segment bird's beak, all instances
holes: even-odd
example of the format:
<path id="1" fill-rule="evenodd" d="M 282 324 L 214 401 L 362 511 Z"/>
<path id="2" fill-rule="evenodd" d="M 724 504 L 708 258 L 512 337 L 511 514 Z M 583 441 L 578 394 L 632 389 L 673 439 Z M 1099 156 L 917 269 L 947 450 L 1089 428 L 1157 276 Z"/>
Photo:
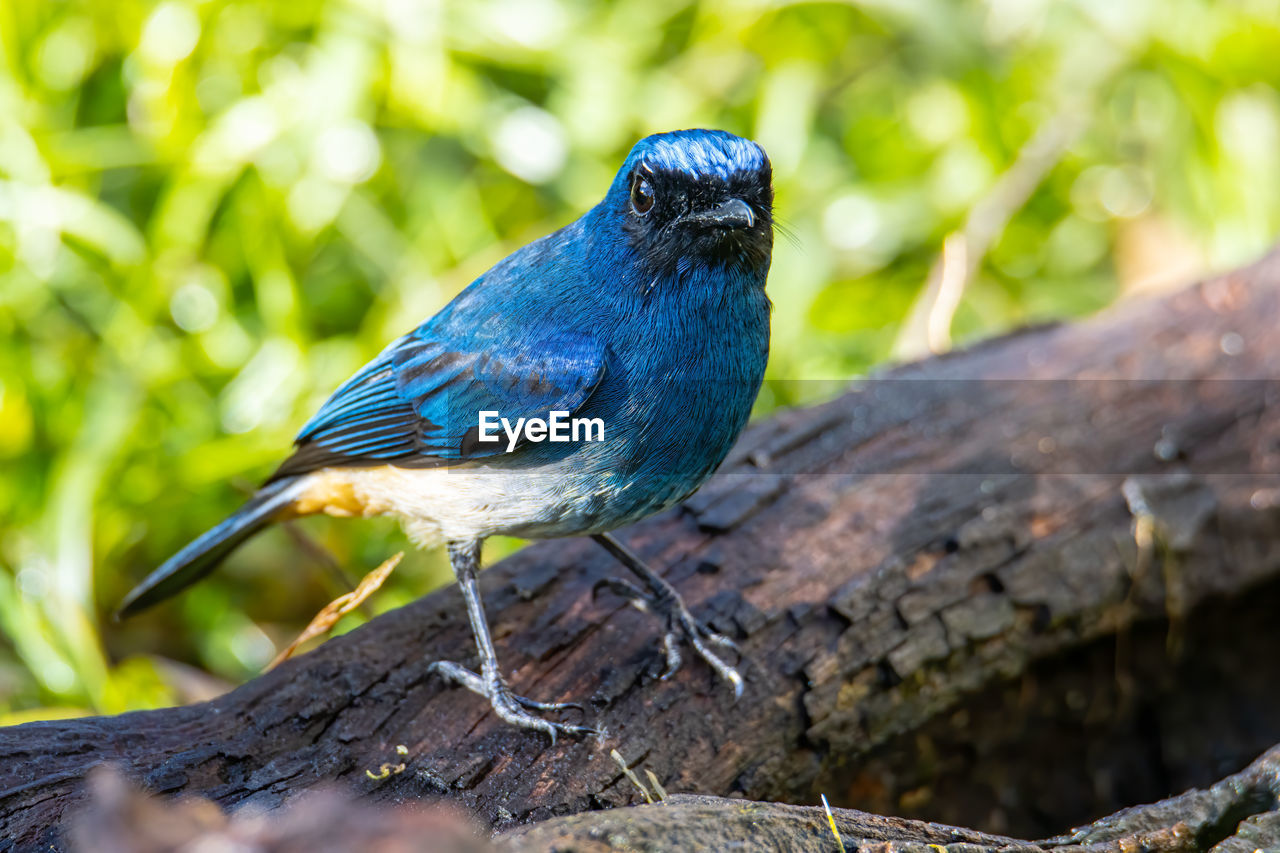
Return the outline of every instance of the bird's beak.
<path id="1" fill-rule="evenodd" d="M 729 229 L 746 229 L 754 226 L 756 216 L 748 204 L 738 198 L 732 198 L 714 207 L 690 213 L 682 218 L 683 222 L 709 227 Z"/>

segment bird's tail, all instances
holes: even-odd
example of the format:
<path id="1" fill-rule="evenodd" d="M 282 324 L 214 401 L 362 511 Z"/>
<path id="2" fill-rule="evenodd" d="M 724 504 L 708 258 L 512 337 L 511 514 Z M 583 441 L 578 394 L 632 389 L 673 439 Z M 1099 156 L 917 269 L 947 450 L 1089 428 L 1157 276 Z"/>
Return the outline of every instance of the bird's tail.
<path id="1" fill-rule="evenodd" d="M 233 550 L 254 534 L 277 518 L 291 503 L 300 489 L 299 478 L 287 478 L 267 484 L 235 513 L 191 542 L 154 571 L 125 597 L 115 614 L 117 620 L 133 615 L 175 594 L 209 574 Z"/>

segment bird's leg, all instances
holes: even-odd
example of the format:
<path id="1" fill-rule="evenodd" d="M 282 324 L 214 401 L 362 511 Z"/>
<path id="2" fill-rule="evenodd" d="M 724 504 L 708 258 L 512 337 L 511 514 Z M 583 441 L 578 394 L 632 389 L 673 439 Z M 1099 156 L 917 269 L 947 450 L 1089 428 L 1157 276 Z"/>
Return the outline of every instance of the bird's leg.
<path id="1" fill-rule="evenodd" d="M 739 698 L 743 690 L 743 679 L 736 669 L 722 660 L 709 646 L 714 645 L 738 652 L 736 644 L 692 616 L 675 588 L 651 569 L 636 555 L 610 534 L 593 534 L 594 539 L 640 579 L 645 588 L 641 589 L 626 581 L 617 579 L 605 579 L 597 583 L 596 588 L 605 587 L 631 600 L 633 604 L 655 613 L 664 621 L 666 629 L 663 641 L 668 666 L 661 678 L 668 679 L 680 666 L 682 661 L 678 645 L 681 639 L 685 639 L 713 670 L 733 685 L 735 698 Z"/>
<path id="2" fill-rule="evenodd" d="M 466 603 L 469 618 L 481 662 L 479 675 L 452 661 L 434 661 L 427 669 L 476 693 L 488 698 L 495 713 L 505 721 L 517 726 L 545 732 L 554 744 L 558 733 L 573 734 L 593 734 L 594 729 L 549 721 L 528 712 L 537 711 L 582 710 L 581 706 L 573 703 L 543 703 L 515 694 L 502 678 L 475 577 L 479 567 L 480 541 L 460 543 L 449 543 L 448 550 L 451 564 Z"/>

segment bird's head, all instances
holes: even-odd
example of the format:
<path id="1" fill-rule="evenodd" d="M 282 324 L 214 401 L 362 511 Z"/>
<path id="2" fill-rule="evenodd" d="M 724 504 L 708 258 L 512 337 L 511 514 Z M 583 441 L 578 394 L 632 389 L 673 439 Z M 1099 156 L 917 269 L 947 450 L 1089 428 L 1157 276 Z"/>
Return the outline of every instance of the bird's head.
<path id="1" fill-rule="evenodd" d="M 773 240 L 771 164 L 760 145 L 724 131 L 694 129 L 652 135 L 636 143 L 612 185 L 603 206 L 620 223 L 627 240 L 650 266 L 664 272 L 687 271 L 692 265 L 744 267 L 763 276 L 768 271 Z"/>

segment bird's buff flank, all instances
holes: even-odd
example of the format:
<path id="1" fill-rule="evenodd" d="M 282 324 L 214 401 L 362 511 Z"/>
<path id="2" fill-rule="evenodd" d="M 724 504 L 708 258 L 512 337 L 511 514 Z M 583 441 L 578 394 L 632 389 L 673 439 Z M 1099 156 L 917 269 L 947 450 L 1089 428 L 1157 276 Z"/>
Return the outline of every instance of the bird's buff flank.
<path id="1" fill-rule="evenodd" d="M 536 702 L 512 693 L 501 673 L 476 584 L 481 542 L 495 533 L 537 539 L 591 534 L 635 575 L 641 585 L 613 579 L 606 586 L 643 604 L 663 620 L 667 675 L 680 666 L 680 641 L 686 642 L 740 694 L 743 679 L 720 655 L 733 644 L 692 617 L 676 591 L 608 532 L 674 505 L 694 492 L 719 465 L 746 423 L 762 380 L 768 353 L 770 304 L 765 292 L 773 239 L 771 169 L 764 151 L 752 142 L 721 131 L 689 130 L 650 136 L 635 145 L 600 203 L 570 225 L 520 249 L 486 272 L 427 322 L 394 342 L 336 391 L 299 433 L 294 452 L 240 510 L 174 555 L 131 592 L 119 609 L 122 616 L 143 610 L 205 576 L 235 547 L 269 523 L 299 515 L 397 516 L 414 542 L 425 547 L 445 543 L 465 601 L 480 657 L 478 673 L 448 660 L 432 664 L 436 673 L 488 698 L 496 714 L 512 724 L 555 734 L 591 732 L 544 716 L 576 705 Z M 544 439 L 552 421 L 568 429 L 568 439 Z"/>

